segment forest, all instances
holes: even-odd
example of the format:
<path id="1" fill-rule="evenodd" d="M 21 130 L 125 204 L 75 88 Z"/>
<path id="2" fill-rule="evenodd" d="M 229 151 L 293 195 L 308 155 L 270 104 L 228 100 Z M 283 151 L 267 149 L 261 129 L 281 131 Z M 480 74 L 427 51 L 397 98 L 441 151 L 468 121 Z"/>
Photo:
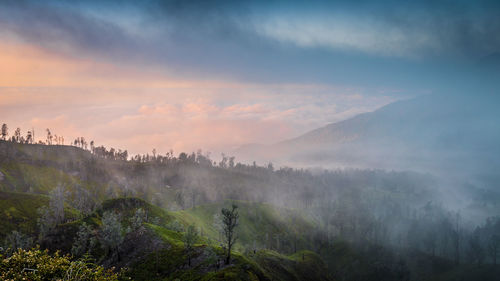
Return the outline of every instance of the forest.
<path id="1" fill-rule="evenodd" d="M 217 161 L 203 151 L 159 154 L 155 149 L 151 154 L 128 156 L 128 151 L 89 144 L 82 136 L 67 146 L 47 129 L 44 141 L 34 142 L 34 132 L 30 131 L 23 138 L 18 128 L 9 139 L 8 126 L 3 124 L 0 145 L 0 196 L 2 256 L 6 259 L 0 269 L 3 275 L 12 259 L 33 252 L 37 255 L 60 254 L 66 264 L 91 260 L 87 267 L 98 267 L 102 278 L 118 278 L 180 280 L 312 280 L 455 280 L 460 276 L 466 280 L 494 280 L 499 272 L 498 260 L 500 253 L 500 216 L 490 216 L 500 211 L 499 194 L 476 191 L 476 196 L 459 209 L 445 203 L 445 192 L 435 176 L 415 172 L 366 169 L 304 169 L 240 163 L 232 156 L 223 155 Z M 104 271 L 113 268 L 115 273 Z"/>

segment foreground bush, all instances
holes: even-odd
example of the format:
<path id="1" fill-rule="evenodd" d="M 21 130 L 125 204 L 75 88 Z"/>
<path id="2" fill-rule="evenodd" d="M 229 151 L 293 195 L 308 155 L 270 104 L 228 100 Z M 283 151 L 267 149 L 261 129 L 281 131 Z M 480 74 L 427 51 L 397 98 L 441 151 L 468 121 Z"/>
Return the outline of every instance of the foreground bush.
<path id="1" fill-rule="evenodd" d="M 47 250 L 41 250 L 37 248 L 30 250 L 19 249 L 9 257 L 0 256 L 0 280 L 10 280 L 14 281 L 21 280 L 30 280 L 34 281 L 51 280 L 58 280 L 105 281 L 109 281 L 119 280 L 121 275 L 113 272 L 112 270 L 107 270 L 100 266 L 95 264 L 88 259 L 82 259 L 75 261 L 71 261 L 69 255 L 61 256 L 58 252 L 51 256 Z"/>

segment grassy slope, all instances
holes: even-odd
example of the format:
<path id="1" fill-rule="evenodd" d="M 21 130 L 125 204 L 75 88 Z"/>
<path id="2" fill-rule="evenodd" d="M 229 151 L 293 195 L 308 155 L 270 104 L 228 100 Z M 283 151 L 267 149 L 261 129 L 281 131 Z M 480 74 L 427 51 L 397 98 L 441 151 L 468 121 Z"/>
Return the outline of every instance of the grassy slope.
<path id="1" fill-rule="evenodd" d="M 223 267 L 224 253 L 215 241 L 218 235 L 213 226 L 213 213 L 220 212 L 222 205 L 212 204 L 178 212 L 170 212 L 136 198 L 121 198 L 104 201 L 101 209 L 88 217 L 59 225 L 56 234 L 52 235 L 46 245 L 50 248 L 69 251 L 79 225 L 84 222 L 99 228 L 103 212 L 110 211 L 120 213 L 124 227 L 128 227 L 128 220 L 138 207 L 147 211 L 149 221 L 153 221 L 157 224 L 149 223 L 145 224 L 148 233 L 153 233 L 142 241 L 138 241 L 137 247 L 150 250 L 129 266 L 131 276 L 136 280 L 147 280 L 158 279 L 173 280 L 177 278 L 181 280 L 327 280 L 324 264 L 318 256 L 311 252 L 304 252 L 304 262 L 300 253 L 291 256 L 283 255 L 271 250 L 261 250 L 254 254 L 245 255 L 238 251 L 233 252 L 233 260 L 231 266 Z M 37 208 L 49 204 L 49 198 L 44 195 L 4 192 L 0 192 L 0 213 L 3 218 L 0 222 L 0 238 L 14 229 L 25 233 L 36 234 Z M 241 220 L 239 228 L 240 241 L 238 249 L 243 249 L 243 242 L 250 242 L 255 235 L 262 235 L 259 226 L 261 222 L 264 230 L 287 231 L 287 218 L 282 216 L 290 211 L 279 211 L 266 204 L 255 204 L 239 201 Z M 188 266 L 183 240 L 184 233 L 167 229 L 168 225 L 175 219 L 185 226 L 195 223 L 205 229 L 197 244 L 192 267 Z M 156 239 L 164 241 L 156 250 L 147 244 Z M 76 218 L 77 214 L 73 209 L 67 207 L 66 216 Z M 308 223 L 304 220 L 298 224 L 305 228 Z M 249 207 L 255 208 L 257 213 L 250 213 Z M 251 218 L 257 214 L 261 219 Z M 99 247 L 96 253 L 103 254 Z M 215 266 L 219 260 L 220 267 Z"/>
<path id="2" fill-rule="evenodd" d="M 207 244 L 205 239 L 201 238 L 195 246 L 196 248 L 191 267 L 187 265 L 182 239 L 183 234 L 157 226 L 149 225 L 147 226 L 163 239 L 168 246 L 156 253 L 151 254 L 133 266 L 130 275 L 137 280 L 149 280 L 156 279 L 173 280 L 177 279 L 182 280 L 330 280 L 327 276 L 325 267 L 319 256 L 312 252 L 308 251 L 299 252 L 294 255 L 283 255 L 271 250 L 261 250 L 247 256 L 234 251 L 231 266 L 223 266 L 224 252 L 219 246 Z"/>
<path id="3" fill-rule="evenodd" d="M 47 206 L 49 203 L 49 198 L 43 195 L 8 192 L 0 192 L 0 238 L 3 238 L 7 234 L 14 230 L 20 231 L 32 235 L 36 233 L 37 229 L 36 225 L 38 216 L 37 209 L 43 206 Z M 70 207 L 66 206 L 65 213 L 66 218 L 75 218 L 78 216 L 78 212 Z"/>
<path id="4" fill-rule="evenodd" d="M 153 233 L 162 240 L 163 244 L 154 252 L 146 255 L 131 266 L 130 276 L 137 280 L 145 280 L 158 279 L 173 280 L 177 279 L 184 280 L 328 280 L 325 267 L 318 255 L 308 251 L 304 252 L 304 260 L 302 260 L 302 252 L 289 256 L 280 254 L 270 250 L 261 250 L 254 254 L 245 255 L 238 251 L 233 252 L 233 260 L 231 266 L 223 267 L 224 252 L 215 241 L 218 236 L 217 232 L 213 227 L 213 213 L 220 212 L 222 205 L 212 204 L 198 207 L 194 209 L 176 212 L 169 212 L 136 198 L 122 198 L 105 201 L 101 210 L 85 221 L 98 224 L 102 212 L 112 210 L 120 213 L 125 223 L 138 207 L 146 210 L 150 220 L 156 220 L 156 224 L 146 223 L 147 231 Z M 250 241 L 256 231 L 258 236 L 259 225 L 263 224 L 263 229 L 270 229 L 275 228 L 280 231 L 286 231 L 287 216 L 282 216 L 290 211 L 279 211 L 265 204 L 256 204 L 238 201 L 241 219 L 239 230 L 241 239 L 239 249 L 243 248 L 243 242 Z M 184 248 L 183 238 L 184 233 L 171 230 L 166 227 L 175 219 L 185 226 L 194 223 L 203 229 L 203 236 L 199 237 L 191 267 L 187 266 L 187 258 Z M 306 227 L 308 224 L 305 219 L 297 224 Z M 254 214 L 249 211 L 250 206 L 258 211 Z M 249 218 L 258 214 L 263 217 L 259 219 Z M 219 259 L 220 268 L 216 266 Z"/>
<path id="5" fill-rule="evenodd" d="M 237 230 L 238 240 L 235 249 L 241 251 L 251 248 L 270 248 L 275 249 L 292 251 L 294 247 L 294 242 L 297 241 L 297 249 L 308 248 L 307 236 L 312 228 L 314 228 L 314 224 L 298 211 L 274 207 L 268 204 L 239 201 L 226 200 L 225 204 L 210 204 L 198 206 L 194 208 L 172 213 L 179 221 L 186 225 L 193 224 L 200 228 L 204 235 L 215 241 L 220 241 L 220 236 L 214 222 L 215 215 L 220 213 L 222 207 L 229 207 L 233 203 L 237 204 L 240 217 Z"/>
<path id="6" fill-rule="evenodd" d="M 148 224 L 148 228 L 165 242 L 166 247 L 158 252 L 161 261 L 160 270 L 151 270 L 150 266 L 159 267 L 151 261 L 152 257 L 156 262 L 157 253 L 149 255 L 143 260 L 136 263 L 132 268 L 131 274 L 138 279 L 147 280 L 155 278 L 156 274 L 168 279 L 239 280 L 278 280 L 286 276 L 293 276 L 297 281 L 306 278 L 300 274 L 313 265 L 306 263 L 296 263 L 292 258 L 269 250 L 259 251 L 257 255 L 251 258 L 240 253 L 245 247 L 256 241 L 268 241 L 266 245 L 256 245 L 260 247 L 278 248 L 274 243 L 276 235 L 284 236 L 288 233 L 303 232 L 313 225 L 297 213 L 287 210 L 278 210 L 269 205 L 244 202 L 236 202 L 240 207 L 239 241 L 235 248 L 233 265 L 216 270 L 214 256 L 223 261 L 223 250 L 214 242 L 220 238 L 218 232 L 213 226 L 214 214 L 220 212 L 221 204 L 212 204 L 177 212 L 167 212 L 162 209 L 135 198 L 123 198 L 105 201 L 99 211 L 90 217 L 61 225 L 57 234 L 66 237 L 63 241 L 54 236 L 51 243 L 57 245 L 67 251 L 80 224 L 84 221 L 96 227 L 100 226 L 100 219 L 104 211 L 113 210 L 121 213 L 125 221 L 139 207 L 146 209 L 150 218 L 158 218 L 159 225 Z M 57 162 L 62 165 L 61 158 L 68 158 L 54 156 L 53 153 L 61 154 L 76 153 L 72 150 L 62 152 L 57 147 L 44 147 L 41 153 L 36 146 L 19 146 L 18 154 L 24 161 L 1 163 L 0 170 L 5 177 L 0 183 L 0 190 L 8 191 L 13 190 L 38 193 L 36 194 L 5 192 L 0 193 L 0 211 L 7 220 L 2 221 L 0 229 L 0 237 L 15 229 L 32 234 L 36 233 L 37 208 L 48 204 L 49 199 L 46 195 L 58 184 L 62 184 L 69 188 L 75 184 L 84 185 L 79 178 L 53 167 L 30 163 L 30 159 Z M 182 239 L 184 234 L 166 229 L 167 223 L 177 220 L 185 226 L 194 223 L 201 231 L 204 237 L 200 239 L 197 249 L 198 256 L 202 261 L 196 266 L 192 268 L 183 267 L 186 261 Z M 285 265 L 276 272 L 269 266 L 277 257 Z M 76 158 L 84 159 L 85 155 L 75 155 Z M 295 221 L 295 229 L 289 226 Z M 47 149 L 55 150 L 48 153 Z M 228 200 L 226 206 L 231 204 Z M 303 267 L 302 271 L 296 271 Z"/>
<path id="7" fill-rule="evenodd" d="M 257 254 L 243 255 L 244 250 L 257 241 L 256 248 L 278 249 L 277 237 L 280 241 L 280 251 L 291 252 L 295 232 L 298 236 L 297 249 L 307 249 L 311 240 L 309 231 L 315 227 L 306 217 L 295 211 L 280 209 L 264 204 L 256 204 L 245 202 L 236 202 L 240 207 L 239 241 L 235 248 L 235 266 L 215 271 L 214 267 L 208 270 L 200 265 L 197 270 L 185 268 L 177 270 L 185 261 L 182 238 L 184 234 L 166 229 L 168 222 L 176 220 L 185 225 L 194 224 L 200 228 L 206 238 L 200 240 L 197 246 L 199 256 L 209 264 L 208 252 L 215 252 L 220 254 L 222 250 L 216 245 L 219 235 L 213 224 L 214 214 L 220 212 L 221 204 L 211 204 L 176 212 L 169 212 L 136 199 L 117 199 L 105 201 L 102 210 L 90 217 L 59 226 L 66 238 L 53 242 L 60 247 L 63 241 L 65 249 L 71 246 L 72 237 L 83 220 L 98 228 L 103 210 L 115 210 L 121 212 L 125 218 L 131 215 L 137 206 L 147 209 L 150 216 L 159 218 L 159 225 L 148 225 L 148 229 L 165 241 L 166 248 L 159 251 L 164 270 L 160 275 L 167 278 L 194 279 L 217 279 L 221 280 L 236 279 L 253 280 L 257 278 L 271 279 L 298 278 L 305 280 L 316 273 L 323 271 L 318 257 L 308 252 L 304 255 L 306 263 L 301 263 L 301 254 L 286 256 L 267 250 L 258 251 Z M 0 240 L 7 233 L 14 230 L 35 234 L 36 228 L 37 208 L 48 204 L 48 197 L 40 194 L 46 194 L 61 183 L 71 190 L 72 186 L 77 184 L 89 190 L 95 190 L 102 200 L 106 182 L 98 183 L 83 181 L 79 175 L 82 162 L 91 159 L 89 152 L 73 147 L 67 146 L 46 146 L 13 144 L 0 141 L 0 154 L 9 156 L 14 161 L 0 161 L 0 171 L 3 176 L 0 182 Z M 349 272 L 355 277 L 366 277 L 372 270 L 368 265 L 375 258 L 365 259 L 355 250 L 342 243 L 336 243 L 333 249 L 328 250 L 333 261 L 333 272 Z M 432 280 L 473 280 L 479 275 L 481 280 L 493 280 L 499 274 L 498 267 L 484 266 L 460 266 L 434 276 Z M 154 278 L 151 261 L 157 254 L 152 254 L 136 264 L 132 272 L 142 272 L 142 281 Z M 76 211 L 67 208 L 67 217 L 76 216 Z M 11 192 L 13 190 L 25 192 L 31 190 L 32 194 Z M 58 168 L 58 165 L 66 167 L 66 172 Z M 161 190 L 162 195 L 171 190 Z M 6 150 L 7 146 L 16 148 Z M 303 268 L 306 274 L 300 273 Z M 322 280 L 318 276 L 314 280 Z M 224 205 L 229 206 L 230 200 Z M 173 197 L 171 193 L 166 197 Z"/>
<path id="8" fill-rule="evenodd" d="M 23 163 L 9 163 L 1 166 L 0 171 L 5 175 L 5 179 L 0 184 L 0 190 L 8 191 L 13 190 L 26 192 L 28 191 L 43 194 L 47 194 L 60 183 L 66 186 L 71 186 L 79 182 L 76 178 L 52 167 L 37 166 Z"/>
<path id="9" fill-rule="evenodd" d="M 14 230 L 32 234 L 36 232 L 37 208 L 48 204 L 50 199 L 46 196 L 18 193 L 0 192 L 0 214 L 2 218 L 0 221 L 0 237 L 2 237 Z"/>

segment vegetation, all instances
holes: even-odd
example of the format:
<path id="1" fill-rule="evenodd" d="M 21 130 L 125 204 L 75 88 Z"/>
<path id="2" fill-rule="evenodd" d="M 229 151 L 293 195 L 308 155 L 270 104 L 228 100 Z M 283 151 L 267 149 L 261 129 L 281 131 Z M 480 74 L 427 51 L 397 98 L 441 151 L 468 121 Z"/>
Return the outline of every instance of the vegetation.
<path id="1" fill-rule="evenodd" d="M 107 255 L 112 254 L 116 254 L 118 259 L 120 259 L 119 255 L 118 246 L 123 242 L 124 238 L 124 230 L 121 223 L 118 215 L 111 211 L 106 211 L 103 215 L 102 220 L 102 224 L 99 232 L 99 236 L 101 244 L 105 250 Z"/>
<path id="2" fill-rule="evenodd" d="M 119 280 L 123 273 L 115 273 L 110 269 L 106 269 L 101 266 L 97 265 L 89 259 L 85 258 L 80 260 L 72 261 L 68 255 L 60 255 L 57 251 L 54 255 L 50 255 L 47 250 L 40 250 L 38 247 L 30 250 L 19 249 L 10 256 L 6 257 L 0 256 L 0 279 L 17 281 L 26 280 L 40 281 L 47 280 L 81 280 L 106 281 Z"/>
<path id="3" fill-rule="evenodd" d="M 482 216 L 484 223 L 471 224 L 466 213 L 448 209 L 437 201 L 440 196 L 434 192 L 435 182 L 432 177 L 409 172 L 394 172 L 359 170 L 327 171 L 315 172 L 285 168 L 264 167 L 236 163 L 234 158 L 224 156 L 218 164 L 200 152 L 175 156 L 170 152 L 163 156 L 156 153 L 128 159 L 98 155 L 80 139 L 79 148 L 59 145 L 22 144 L 0 140 L 0 211 L 2 215 L 0 237 L 5 249 L 29 248 L 34 245 L 71 254 L 76 258 L 91 256 L 104 268 L 129 268 L 125 274 L 137 280 L 165 279 L 202 280 L 447 280 L 465 268 L 477 267 L 494 272 L 498 257 L 499 218 Z M 476 270 L 486 281 L 489 275 Z M 487 205 L 489 214 L 496 205 Z"/>
<path id="4" fill-rule="evenodd" d="M 183 238 L 183 240 L 185 247 L 186 253 L 188 260 L 188 266 L 191 266 L 191 259 L 193 255 L 194 251 L 194 245 L 198 239 L 198 234 L 194 225 L 190 225 L 187 229 L 187 231 Z"/>

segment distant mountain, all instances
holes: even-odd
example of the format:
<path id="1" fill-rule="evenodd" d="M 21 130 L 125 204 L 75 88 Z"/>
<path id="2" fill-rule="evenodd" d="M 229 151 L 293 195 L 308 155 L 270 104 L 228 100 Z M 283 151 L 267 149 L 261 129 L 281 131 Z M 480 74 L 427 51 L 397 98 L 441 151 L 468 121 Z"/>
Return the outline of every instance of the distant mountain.
<path id="1" fill-rule="evenodd" d="M 500 145 L 500 114 L 496 108 L 498 104 L 485 97 L 466 98 L 450 95 L 428 95 L 411 99 L 398 101 L 371 112 L 358 115 L 352 118 L 310 131 L 298 137 L 267 146 L 254 145 L 243 147 L 235 152 L 237 156 L 242 158 L 276 162 L 280 165 L 305 166 L 380 168 L 402 170 L 415 170 L 435 173 L 439 172 L 478 173 L 496 171 L 499 167 Z"/>

